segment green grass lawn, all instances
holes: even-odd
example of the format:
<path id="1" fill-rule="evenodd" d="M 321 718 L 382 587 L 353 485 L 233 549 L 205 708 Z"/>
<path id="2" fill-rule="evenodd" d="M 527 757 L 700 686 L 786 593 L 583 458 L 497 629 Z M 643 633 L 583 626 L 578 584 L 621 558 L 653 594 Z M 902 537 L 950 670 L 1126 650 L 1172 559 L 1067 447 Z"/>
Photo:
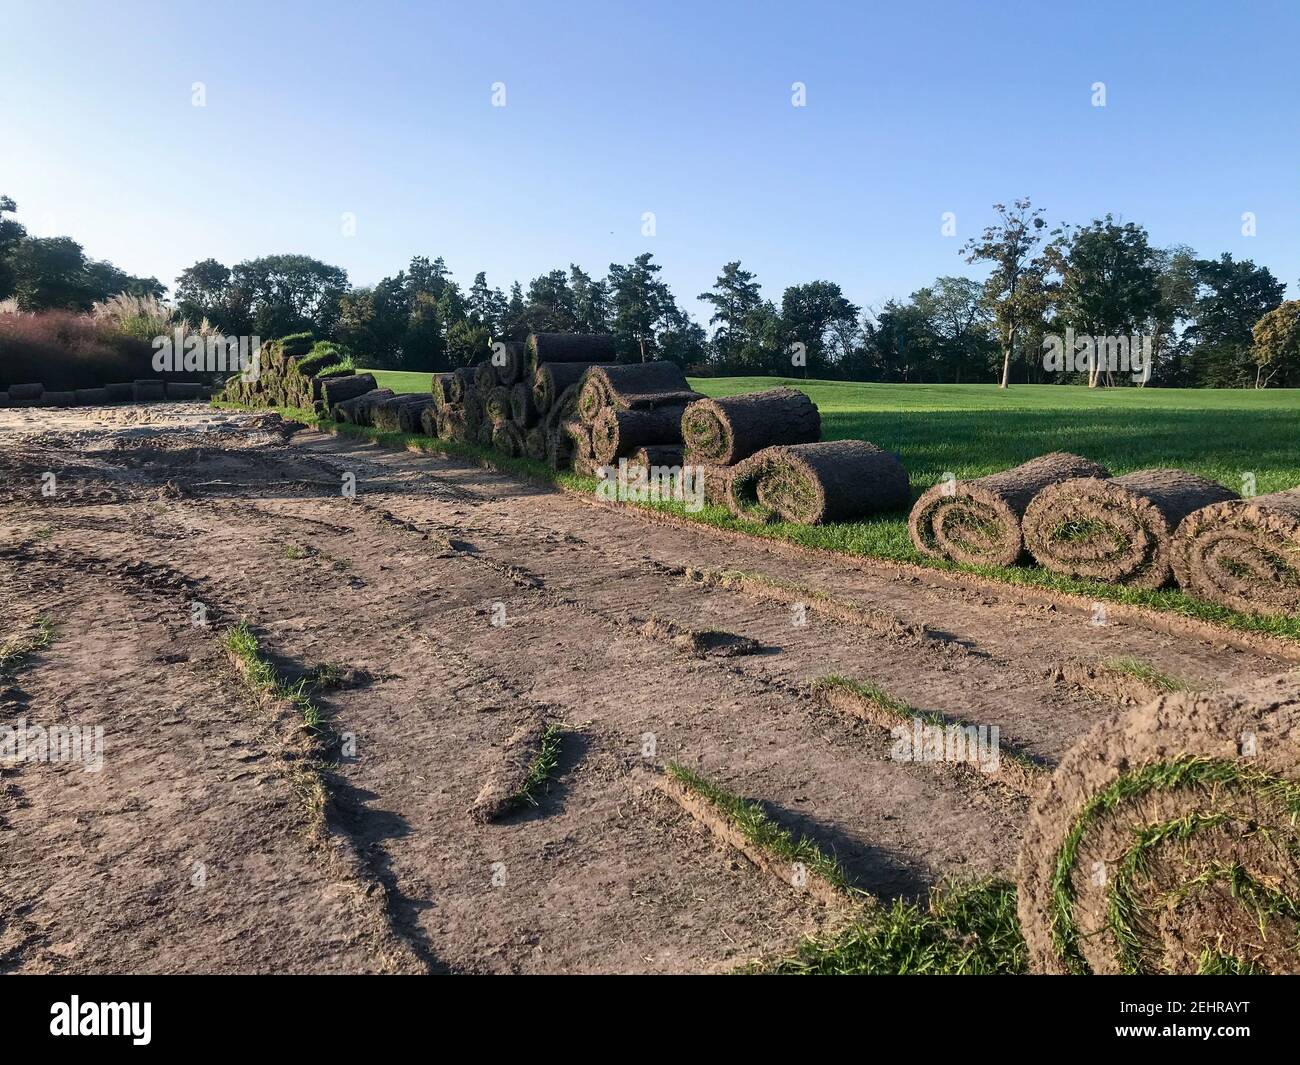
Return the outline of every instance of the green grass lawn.
<path id="1" fill-rule="evenodd" d="M 1300 390 L 1090 389 L 1079 386 L 1019 385 L 1003 391 L 992 385 L 916 385 L 837 382 L 765 377 L 692 379 L 692 387 L 709 396 L 723 396 L 787 385 L 803 389 L 821 409 L 824 439 L 861 438 L 901 454 L 916 496 L 949 473 L 962 479 L 996 472 L 1053 450 L 1068 450 L 1101 462 L 1117 474 L 1150 467 L 1181 467 L 1211 477 L 1239 492 L 1250 473 L 1260 494 L 1300 485 Z M 757 526 L 708 507 L 698 520 L 818 547 L 900 561 L 922 562 L 908 540 L 905 512 L 861 522 L 812 527 L 777 525 Z M 1170 609 L 1238 626 L 1300 637 L 1300 619 L 1247 620 L 1229 611 L 1194 602 L 1177 591 L 1144 592 L 1058 577 L 1033 566 L 1002 570 L 961 567 L 1006 581 L 1031 583 L 1085 595 Z M 372 370 L 381 386 L 400 391 L 427 391 L 430 374 Z"/>

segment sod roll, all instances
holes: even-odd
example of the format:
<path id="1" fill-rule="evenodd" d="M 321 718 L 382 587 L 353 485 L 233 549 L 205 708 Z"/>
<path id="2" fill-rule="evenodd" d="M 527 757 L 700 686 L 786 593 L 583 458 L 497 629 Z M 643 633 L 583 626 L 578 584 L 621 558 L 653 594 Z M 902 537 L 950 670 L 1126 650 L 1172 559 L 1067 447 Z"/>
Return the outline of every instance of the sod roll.
<path id="1" fill-rule="evenodd" d="M 163 380 L 135 380 L 133 384 L 133 401 L 138 402 L 155 402 L 165 400 L 165 388 Z M 11 398 L 13 392 L 11 387 Z"/>
<path id="2" fill-rule="evenodd" d="M 442 413 L 437 406 L 436 402 L 432 402 L 420 410 L 419 419 L 419 431 L 430 437 L 437 438 L 441 436 L 441 417 Z"/>
<path id="3" fill-rule="evenodd" d="M 489 447 L 493 446 L 493 440 L 494 426 L 488 419 L 484 418 L 478 426 L 472 442 L 484 447 Z"/>
<path id="4" fill-rule="evenodd" d="M 1246 613 L 1300 615 L 1300 487 L 1292 489 L 1247 499 L 1213 504 L 1189 514 L 1177 528 L 1171 548 L 1171 563 L 1178 584 L 1192 595 Z"/>
<path id="5" fill-rule="evenodd" d="M 510 406 L 512 420 L 522 429 L 527 430 L 538 423 L 538 413 L 534 403 L 532 389 L 529 383 L 521 380 L 510 388 Z"/>
<path id="6" fill-rule="evenodd" d="M 404 433 L 434 435 L 428 433 L 424 427 L 423 420 L 424 413 L 429 410 L 436 410 L 432 395 L 418 395 L 417 397 L 403 404 L 398 408 L 397 415 L 398 430 Z"/>
<path id="7" fill-rule="evenodd" d="M 524 436 L 524 454 L 529 458 L 538 461 L 546 461 L 548 456 L 548 431 L 539 424 L 527 430 Z"/>
<path id="8" fill-rule="evenodd" d="M 470 387 L 464 393 L 461 408 L 465 427 L 466 439 L 472 442 L 477 440 L 480 426 L 487 421 L 485 414 L 483 400 L 476 387 Z"/>
<path id="9" fill-rule="evenodd" d="M 43 384 L 39 383 L 27 383 L 9 385 L 8 392 L 11 401 L 39 400 L 45 390 Z"/>
<path id="10" fill-rule="evenodd" d="M 615 340 L 611 334 L 601 334 L 532 333 L 526 339 L 527 365 L 534 372 L 538 366 L 553 363 L 590 363 L 613 362 L 616 358 Z"/>
<path id="11" fill-rule="evenodd" d="M 39 401 L 40 405 L 50 407 L 71 407 L 76 405 L 76 395 L 74 391 L 45 391 Z"/>
<path id="12" fill-rule="evenodd" d="M 442 439 L 463 442 L 467 439 L 465 415 L 463 410 L 445 408 L 437 412 L 437 436 Z"/>
<path id="13" fill-rule="evenodd" d="M 578 413 L 585 422 L 592 423 L 604 408 L 611 407 L 617 410 L 650 409 L 666 406 L 680 406 L 702 397 L 690 389 L 683 371 L 674 363 L 662 361 L 622 365 L 593 365 L 584 373 L 578 399 Z"/>
<path id="14" fill-rule="evenodd" d="M 605 407 L 591 424 L 593 457 L 600 463 L 615 463 L 618 457 L 630 455 L 639 448 L 649 445 L 676 444 L 681 443 L 681 429 L 684 406 L 675 405 L 646 410 L 618 410 L 612 407 Z"/>
<path id="15" fill-rule="evenodd" d="M 466 391 L 470 388 L 475 387 L 476 371 L 474 367 L 461 367 L 452 371 L 452 378 L 448 386 L 448 396 L 453 405 L 464 403 Z"/>
<path id="16" fill-rule="evenodd" d="M 167 382 L 165 388 L 167 399 L 177 401 L 193 401 L 202 398 L 203 387 L 200 383 L 177 382 Z"/>
<path id="17" fill-rule="evenodd" d="M 582 377 L 588 368 L 595 364 L 583 362 L 584 363 L 546 363 L 537 367 L 532 376 L 533 401 L 540 415 L 545 416 L 550 410 L 556 399 L 570 387 L 580 385 Z"/>
<path id="18" fill-rule="evenodd" d="M 377 384 L 373 375 L 366 373 L 328 379 L 322 382 L 321 387 L 322 403 L 332 413 L 337 403 L 377 390 Z"/>
<path id="19" fill-rule="evenodd" d="M 474 367 L 473 385 L 481 394 L 486 395 L 497 385 L 496 368 L 489 360 L 484 360 Z"/>
<path id="20" fill-rule="evenodd" d="M 503 386 L 495 386 L 485 393 L 484 404 L 484 411 L 488 420 L 494 425 L 511 420 L 511 391 Z"/>
<path id="21" fill-rule="evenodd" d="M 498 341 L 493 344 L 492 362 L 496 370 L 497 383 L 508 388 L 525 379 L 527 360 L 525 343 L 516 341 Z"/>
<path id="22" fill-rule="evenodd" d="M 333 408 L 335 421 L 358 425 L 372 425 L 372 412 L 375 406 L 392 398 L 394 394 L 391 389 L 374 389 L 368 392 L 337 403 Z"/>
<path id="23" fill-rule="evenodd" d="M 107 388 L 90 388 L 88 389 L 79 389 L 75 392 L 77 404 L 84 406 L 108 405 L 111 401 L 110 394 Z"/>
<path id="24" fill-rule="evenodd" d="M 732 465 L 768 446 L 814 442 L 820 440 L 821 424 L 819 410 L 805 394 L 796 389 L 782 388 L 718 399 L 702 399 L 688 405 L 683 417 L 681 431 L 689 462 L 703 464 Z"/>
<path id="25" fill-rule="evenodd" d="M 1097 726 L 1065 755 L 1049 782 L 1033 799 L 1017 866 L 1019 917 L 1033 968 L 1044 973 L 1110 974 L 1251 972 L 1294 973 L 1300 970 L 1300 674 L 1291 672 L 1222 692 L 1172 693 Z"/>
<path id="26" fill-rule="evenodd" d="M 512 457 L 521 457 L 524 453 L 525 444 L 523 432 L 518 425 L 510 421 L 504 421 L 493 426 L 491 440 L 493 448 Z"/>
<path id="27" fill-rule="evenodd" d="M 1062 451 L 1042 456 L 1000 473 L 970 481 L 947 480 L 927 490 L 913 506 L 909 520 L 909 534 L 913 544 L 922 554 L 964 563 L 1009 566 L 1019 560 L 1025 550 L 1021 520 L 1031 500 L 1048 485 L 1073 478 L 1111 476 L 1107 469 L 1089 460 Z"/>
<path id="28" fill-rule="evenodd" d="M 551 429 L 558 429 L 563 422 L 577 417 L 577 409 L 580 385 L 573 385 L 565 389 L 552 405 L 543 419 L 545 425 Z"/>
<path id="29" fill-rule="evenodd" d="M 1055 573 L 1152 589 L 1162 587 L 1171 581 L 1170 541 L 1180 522 L 1189 514 L 1211 504 L 1238 499 L 1237 494 L 1214 481 L 1181 470 L 1159 469 L 1140 471 L 1109 479 L 1079 478 L 1048 485 L 1027 506 L 1022 523 L 1025 546 L 1041 565 Z"/>
<path id="30" fill-rule="evenodd" d="M 111 403 L 128 402 L 133 398 L 133 386 L 129 383 L 111 383 L 104 386 L 109 395 Z M 242 380 L 239 375 L 235 375 L 235 380 Z M 11 398 L 13 398 L 12 387 L 10 391 Z"/>
<path id="31" fill-rule="evenodd" d="M 594 462 L 594 456 L 592 450 L 591 427 L 579 419 L 572 418 L 560 423 L 559 432 L 568 440 L 567 450 L 570 458 L 575 464 L 580 460 L 588 462 Z"/>
<path id="32" fill-rule="evenodd" d="M 431 394 L 436 405 L 439 409 L 456 405 L 463 396 L 463 385 L 460 396 L 453 395 L 453 382 L 457 380 L 457 374 L 450 372 L 433 374 L 431 378 Z"/>
<path id="33" fill-rule="evenodd" d="M 632 452 L 628 459 L 631 464 L 642 466 L 648 469 L 656 466 L 663 467 L 681 467 L 684 463 L 684 455 L 682 447 L 675 445 L 650 445 L 641 447 Z"/>
<path id="34" fill-rule="evenodd" d="M 910 497 L 908 477 L 897 456 L 862 440 L 844 440 L 769 447 L 731 468 L 728 503 L 736 516 L 767 522 L 780 521 L 806 525 L 848 520 L 905 507 Z"/>

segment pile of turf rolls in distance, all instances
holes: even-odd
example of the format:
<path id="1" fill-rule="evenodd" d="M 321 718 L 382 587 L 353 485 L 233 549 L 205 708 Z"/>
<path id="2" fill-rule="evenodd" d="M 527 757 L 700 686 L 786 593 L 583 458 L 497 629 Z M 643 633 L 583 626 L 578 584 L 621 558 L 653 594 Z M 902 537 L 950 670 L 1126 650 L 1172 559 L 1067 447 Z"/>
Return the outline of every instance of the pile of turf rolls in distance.
<path id="1" fill-rule="evenodd" d="M 764 449 L 731 468 L 728 502 L 735 516 L 766 522 L 780 521 L 806 525 L 849 520 L 906 507 L 910 497 L 908 477 L 897 456 L 862 440 L 842 440 L 777 446 Z"/>
<path id="2" fill-rule="evenodd" d="M 584 375 L 578 397 L 578 412 L 583 421 L 592 424 L 606 407 L 622 410 L 645 410 L 666 406 L 680 406 L 703 397 L 691 390 L 682 369 L 672 362 L 661 361 L 623 365 L 591 366 Z"/>
<path id="3" fill-rule="evenodd" d="M 1182 470 L 1156 469 L 1139 471 L 1110 479 L 1086 478 L 1072 479 L 1047 486 L 1027 506 L 1022 523 L 1026 548 L 1040 564 L 1054 573 L 1151 589 L 1159 589 L 1171 581 L 1170 540 L 1182 519 L 1208 505 L 1238 499 L 1237 493 L 1211 480 Z"/>
<path id="4" fill-rule="evenodd" d="M 1263 614 L 1300 615 L 1300 487 L 1247 499 L 1213 504 L 1189 514 L 1177 529 L 1171 550 L 1173 570 L 1179 585 L 1192 595 L 1235 610 Z"/>
<path id="5" fill-rule="evenodd" d="M 612 363 L 616 361 L 616 347 L 615 338 L 608 334 L 531 333 L 525 342 L 528 369 L 534 371 L 544 364 L 563 363 Z"/>
<path id="6" fill-rule="evenodd" d="M 821 438 L 821 422 L 818 408 L 802 391 L 783 387 L 765 391 L 717 399 L 700 399 L 687 406 L 682 420 L 681 431 L 688 459 L 693 464 L 732 465 L 768 446 L 814 442 Z"/>
<path id="7" fill-rule="evenodd" d="M 1040 973 L 1156 974 L 1300 973 L 1300 673 L 1286 673 L 1226 691 L 1170 694 L 1098 725 L 1065 755 L 1049 782 L 1033 799 L 1017 865 L 1018 909 L 1032 968 Z"/>
<path id="8" fill-rule="evenodd" d="M 1041 456 L 1007 471 L 970 481 L 944 481 L 927 490 L 913 506 L 909 520 L 909 535 L 914 546 L 922 554 L 961 563 L 1006 566 L 1014 565 L 1025 552 L 1021 520 L 1030 501 L 1049 484 L 1073 478 L 1111 476 L 1106 468 L 1087 459 L 1062 451 Z"/>

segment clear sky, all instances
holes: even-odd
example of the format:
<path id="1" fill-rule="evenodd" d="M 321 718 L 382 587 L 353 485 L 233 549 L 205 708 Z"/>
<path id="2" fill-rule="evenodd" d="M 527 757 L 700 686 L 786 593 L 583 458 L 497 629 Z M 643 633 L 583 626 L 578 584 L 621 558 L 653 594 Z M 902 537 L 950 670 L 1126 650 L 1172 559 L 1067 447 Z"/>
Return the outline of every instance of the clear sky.
<path id="1" fill-rule="evenodd" d="M 209 255 L 229 264 L 265 253 L 302 252 L 344 267 L 356 285 L 398 272 L 413 254 L 442 255 L 463 285 L 481 268 L 500 287 L 573 262 L 595 274 L 651 250 L 682 305 L 693 311 L 725 261 L 739 258 L 777 302 L 785 285 L 822 278 L 838 281 L 853 302 L 874 307 L 945 274 L 968 271 L 957 248 L 991 218 L 990 204 L 1028 194 L 1054 221 L 1084 222 L 1106 212 L 1146 225 L 1155 244 L 1187 243 L 1206 257 L 1228 251 L 1271 267 L 1296 297 L 1300 270 L 1300 3 L 1049 3 L 763 3 L 463 0 L 456 3 L 173 3 L 0 0 L 0 191 L 19 201 L 19 218 L 37 235 L 71 234 L 94 256 L 171 284 L 181 268 Z M 792 107 L 792 83 L 806 84 L 806 107 Z M 1257 236 L 1242 236 L 1242 212 L 1255 213 Z M 944 212 L 956 215 L 956 237 L 941 235 Z M 1106 107 L 1093 106 L 1093 83 L 1105 83 Z M 194 82 L 206 87 L 206 107 L 192 106 Z M 493 107 L 492 85 L 505 83 L 505 107 Z M 642 235 L 644 212 L 655 214 L 655 235 Z M 343 214 L 355 215 L 355 236 L 344 235 Z"/>

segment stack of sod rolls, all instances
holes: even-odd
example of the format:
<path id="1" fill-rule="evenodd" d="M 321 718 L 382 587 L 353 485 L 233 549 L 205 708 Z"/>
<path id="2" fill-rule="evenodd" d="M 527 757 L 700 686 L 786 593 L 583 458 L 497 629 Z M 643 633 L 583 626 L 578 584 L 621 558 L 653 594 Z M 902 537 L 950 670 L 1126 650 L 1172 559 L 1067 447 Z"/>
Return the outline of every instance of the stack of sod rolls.
<path id="1" fill-rule="evenodd" d="M 586 431 L 568 434 L 574 445 L 573 466 L 579 473 L 591 473 L 601 466 L 612 464 L 647 445 L 680 445 L 682 417 L 687 404 L 702 397 L 690 389 L 682 369 L 669 361 L 631 364 L 594 365 L 584 373 L 577 395 L 576 414 Z"/>
<path id="2" fill-rule="evenodd" d="M 574 437 L 563 427 L 576 419 L 578 393 L 585 373 L 594 366 L 606 367 L 616 363 L 615 337 L 605 334 L 532 333 L 525 342 L 526 373 L 510 394 L 514 422 L 523 431 L 524 451 L 529 457 L 543 459 L 556 470 L 568 467 L 579 452 L 587 459 L 590 448 L 589 433 L 578 435 L 587 437 L 579 450 L 575 452 Z"/>
<path id="3" fill-rule="evenodd" d="M 222 398 L 251 406 L 273 406 L 332 412 L 333 405 L 376 387 L 372 376 L 355 374 L 351 357 L 345 349 L 329 341 L 315 341 L 310 333 L 300 333 L 264 344 L 260 350 L 256 372 L 243 372 L 228 378 Z M 327 386 L 335 384 L 327 397 Z"/>
<path id="4" fill-rule="evenodd" d="M 689 404 L 682 415 L 683 461 L 702 470 L 705 501 L 713 504 L 732 507 L 743 506 L 739 500 L 733 502 L 731 488 L 732 476 L 738 464 L 768 447 L 817 443 L 822 435 L 819 409 L 805 394 L 794 388 L 782 387 L 765 391 L 715 399 L 700 399 Z"/>
<path id="5" fill-rule="evenodd" d="M 1017 864 L 1018 913 L 1033 970 L 1051 974 L 1288 974 L 1300 971 L 1300 762 L 1300 675 L 1294 672 L 1255 681 L 1229 691 L 1171 693 L 1098 725 L 1064 756 L 1049 781 L 1033 798 Z"/>

